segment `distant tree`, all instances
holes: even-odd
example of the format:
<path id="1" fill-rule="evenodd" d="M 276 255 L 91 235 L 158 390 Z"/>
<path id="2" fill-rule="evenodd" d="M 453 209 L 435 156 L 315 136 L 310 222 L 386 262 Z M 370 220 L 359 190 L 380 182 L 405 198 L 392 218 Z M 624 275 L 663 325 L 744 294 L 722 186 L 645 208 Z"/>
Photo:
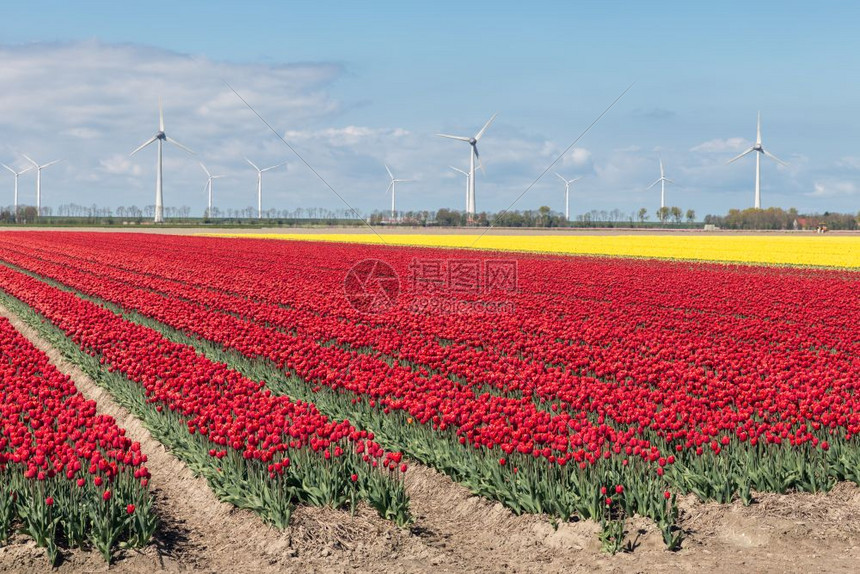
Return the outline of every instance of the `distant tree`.
<path id="1" fill-rule="evenodd" d="M 19 209 L 19 220 L 25 223 L 32 223 L 36 218 L 36 208 L 33 206 L 25 206 Z"/>
<path id="2" fill-rule="evenodd" d="M 437 211 L 436 214 L 435 219 L 438 225 L 443 226 L 457 226 L 462 224 L 463 218 L 462 214 L 458 211 L 442 208 Z"/>
<path id="3" fill-rule="evenodd" d="M 692 209 L 688 209 L 686 212 L 686 216 L 687 222 L 692 224 L 695 220 L 696 214 L 695 216 L 695 211 Z"/>
<path id="4" fill-rule="evenodd" d="M 638 219 L 640 223 L 643 223 L 649 219 L 648 213 L 646 208 L 642 207 L 638 212 Z"/>
<path id="5" fill-rule="evenodd" d="M 551 212 L 551 208 L 547 206 L 541 206 L 538 211 L 539 214 L 538 218 L 540 219 L 535 223 L 540 226 L 547 227 L 551 226 L 550 216 Z"/>
<path id="6" fill-rule="evenodd" d="M 655 211 L 656 216 L 660 223 L 664 224 L 668 218 L 671 212 L 670 208 L 664 206 Z"/>
<path id="7" fill-rule="evenodd" d="M 670 214 L 674 223 L 678 224 L 681 222 L 683 215 L 681 210 L 678 206 L 674 206 L 670 208 Z"/>

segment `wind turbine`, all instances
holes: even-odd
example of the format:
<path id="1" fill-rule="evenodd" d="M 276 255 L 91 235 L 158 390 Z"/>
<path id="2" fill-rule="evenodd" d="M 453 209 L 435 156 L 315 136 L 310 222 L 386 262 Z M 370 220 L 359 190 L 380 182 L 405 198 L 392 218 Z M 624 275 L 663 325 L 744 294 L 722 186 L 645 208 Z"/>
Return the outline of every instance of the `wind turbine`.
<path id="1" fill-rule="evenodd" d="M 555 173 L 556 176 L 564 182 L 565 186 L 565 217 L 568 222 L 569 220 L 569 206 L 570 186 L 574 183 L 582 179 L 582 176 L 569 180 L 568 180 L 559 174 Z"/>
<path id="2" fill-rule="evenodd" d="M 436 134 L 441 137 L 463 141 L 469 143 L 471 147 L 470 152 L 469 190 L 467 194 L 467 215 L 473 215 L 476 213 L 475 188 L 475 164 L 477 160 L 483 172 L 483 165 L 480 161 L 480 157 L 477 147 L 477 143 L 494 120 L 498 114 L 494 114 L 474 137 L 467 137 L 444 134 Z"/>
<path id="3" fill-rule="evenodd" d="M 468 214 L 469 208 L 470 186 L 470 174 L 453 166 L 448 166 L 453 170 L 465 176 L 466 178 L 466 211 Z"/>
<path id="4" fill-rule="evenodd" d="M 660 177 L 650 185 L 649 185 L 647 189 L 650 189 L 659 182 L 661 185 L 661 209 L 665 208 L 665 183 L 669 183 L 674 184 L 675 182 L 670 179 L 666 178 L 664 174 L 664 169 L 662 159 L 660 159 Z"/>
<path id="5" fill-rule="evenodd" d="M 4 164 L 0 164 L 7 170 L 14 175 L 14 203 L 13 216 L 17 222 L 18 206 L 18 182 L 19 176 L 28 172 L 35 168 L 31 166 L 21 171 L 16 171 L 8 165 Z"/>
<path id="6" fill-rule="evenodd" d="M 37 216 L 41 216 L 41 170 L 62 161 L 63 160 L 55 160 L 46 164 L 40 165 L 27 155 L 21 154 L 34 166 L 30 169 L 37 169 L 36 184 L 36 200 Z"/>
<path id="7" fill-rule="evenodd" d="M 403 182 L 409 182 L 414 180 L 406 179 L 396 179 L 393 175 L 389 167 L 385 164 L 384 164 L 387 172 L 390 177 L 390 182 L 388 188 L 386 189 L 386 193 L 390 190 L 392 195 L 391 212 L 391 216 L 392 220 L 396 218 L 396 183 Z"/>
<path id="8" fill-rule="evenodd" d="M 162 177 L 163 155 L 163 143 L 166 141 L 180 148 L 193 155 L 193 151 L 169 137 L 165 133 L 164 122 L 161 98 L 159 96 L 159 127 L 157 133 L 151 138 L 130 153 L 131 157 L 141 150 L 154 142 L 157 142 L 157 166 L 156 181 L 154 222 L 159 223 L 163 222 L 163 181 Z"/>
<path id="9" fill-rule="evenodd" d="M 202 162 L 199 162 L 201 167 L 208 177 L 207 183 L 205 184 L 204 189 L 208 187 L 208 200 L 207 217 L 211 217 L 213 206 L 213 191 L 212 193 L 213 185 L 212 183 L 214 179 L 226 177 L 223 175 L 215 175 L 213 176 Z"/>
<path id="10" fill-rule="evenodd" d="M 759 111 L 757 121 L 757 134 L 756 143 L 751 147 L 726 163 L 730 164 L 752 152 L 757 152 L 756 157 L 755 197 L 755 203 L 754 208 L 761 209 L 761 201 L 760 180 L 761 182 L 760 164 L 761 156 L 764 155 L 772 159 L 782 165 L 787 166 L 788 164 L 766 150 L 762 146 L 760 113 Z"/>
<path id="11" fill-rule="evenodd" d="M 266 172 L 281 166 L 285 165 L 288 161 L 262 169 L 261 169 L 249 159 L 245 158 L 248 163 L 258 172 L 257 183 L 258 209 L 258 219 L 262 219 L 262 173 Z"/>

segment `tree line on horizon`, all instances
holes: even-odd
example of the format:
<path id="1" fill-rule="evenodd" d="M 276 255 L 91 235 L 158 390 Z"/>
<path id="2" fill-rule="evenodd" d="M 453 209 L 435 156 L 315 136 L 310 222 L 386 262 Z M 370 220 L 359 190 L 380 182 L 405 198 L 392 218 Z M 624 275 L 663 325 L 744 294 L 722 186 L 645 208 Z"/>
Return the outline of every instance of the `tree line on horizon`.
<path id="1" fill-rule="evenodd" d="M 860 230 L 860 211 L 856 215 L 833 212 L 803 214 L 793 207 L 787 210 L 776 207 L 764 209 L 732 209 L 725 215 L 707 215 L 699 222 L 694 210 L 668 206 L 649 212 L 645 207 L 633 212 L 625 212 L 619 209 L 591 211 L 577 215 L 570 221 L 565 220 L 564 215 L 545 205 L 535 210 L 514 210 L 498 212 L 480 212 L 471 218 L 463 211 L 446 208 L 427 210 L 398 212 L 393 219 L 389 211 L 375 211 L 359 220 L 350 209 L 308 208 L 263 210 L 263 219 L 271 223 L 287 225 L 310 221 L 335 225 L 357 225 L 365 222 L 374 225 L 432 226 L 447 227 L 466 226 L 531 227 L 553 228 L 568 227 L 648 227 L 667 226 L 687 228 L 704 224 L 726 229 L 751 230 L 807 230 L 824 226 L 832 230 Z M 92 204 L 88 206 L 71 203 L 61 205 L 55 210 L 48 206 L 42 208 L 43 215 L 38 223 L 46 224 L 68 222 L 95 224 L 107 224 L 142 223 L 154 216 L 154 206 L 121 206 L 113 209 Z M 189 206 L 173 207 L 164 206 L 164 218 L 180 222 L 245 223 L 257 221 L 255 207 L 221 209 L 214 208 L 211 214 L 203 212 L 202 217 L 193 217 Z M 36 207 L 27 205 L 19 205 L 16 219 L 12 206 L 0 207 L 0 224 L 16 223 L 29 224 L 37 222 Z"/>

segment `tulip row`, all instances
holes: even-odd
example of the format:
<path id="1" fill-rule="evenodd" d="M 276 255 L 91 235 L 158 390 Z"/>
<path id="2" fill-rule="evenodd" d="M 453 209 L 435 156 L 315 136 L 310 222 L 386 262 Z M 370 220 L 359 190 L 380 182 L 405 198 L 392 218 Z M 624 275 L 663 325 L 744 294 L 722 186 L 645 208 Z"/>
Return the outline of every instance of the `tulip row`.
<path id="1" fill-rule="evenodd" d="M 515 313 L 493 317 L 415 314 L 405 298 L 385 315 L 369 316 L 352 309 L 342 294 L 342 279 L 353 262 L 370 257 L 382 258 L 407 278 L 413 259 L 463 259 L 463 253 L 429 250 L 145 236 L 42 235 L 36 240 L 0 237 L 0 258 L 156 320 L 200 340 L 185 340 L 240 367 L 250 358 L 246 373 L 282 392 L 311 398 L 329 415 L 347 416 L 392 445 L 457 477 L 479 493 L 494 497 L 519 510 L 595 516 L 592 494 L 606 481 L 626 484 L 632 510 L 661 520 L 663 487 L 719 500 L 748 499 L 751 490 L 824 489 L 838 479 L 857 480 L 859 414 L 854 398 L 860 343 L 853 333 L 860 312 L 851 294 L 858 276 L 851 273 L 743 268 L 632 261 L 519 257 L 519 292 L 503 295 L 515 304 Z"/>
<path id="2" fill-rule="evenodd" d="M 87 371 L 135 414 L 146 421 L 158 439 L 172 448 L 193 470 L 205 476 L 216 493 L 225 500 L 258 512 L 264 519 L 281 528 L 286 527 L 295 503 L 343 507 L 364 499 L 383 516 L 403 525 L 410 520 L 401 475 L 407 470 L 398 452 L 386 452 L 375 442 L 371 433 L 355 429 L 348 421 L 335 422 L 322 415 L 313 404 L 273 395 L 260 384 L 200 355 L 188 346 L 170 342 L 154 331 L 127 321 L 111 311 L 3 266 L 0 270 L 0 288 L 19 300 L 9 302 L 20 314 L 26 315 L 25 303 L 55 326 L 67 339 L 53 337 L 64 352 L 73 354 Z"/>
<path id="3" fill-rule="evenodd" d="M 109 562 L 117 544 L 127 547 L 141 547 L 149 542 L 157 525 L 148 486 L 149 473 L 145 466 L 146 456 L 140 452 L 140 445 L 129 440 L 111 417 L 96 414 L 95 402 L 85 400 L 68 377 L 56 370 L 46 356 L 15 330 L 8 320 L 0 318 L 0 491 L 0 543 L 4 543 L 15 526 L 46 549 L 51 564 L 58 560 L 60 546 L 94 548 Z"/>

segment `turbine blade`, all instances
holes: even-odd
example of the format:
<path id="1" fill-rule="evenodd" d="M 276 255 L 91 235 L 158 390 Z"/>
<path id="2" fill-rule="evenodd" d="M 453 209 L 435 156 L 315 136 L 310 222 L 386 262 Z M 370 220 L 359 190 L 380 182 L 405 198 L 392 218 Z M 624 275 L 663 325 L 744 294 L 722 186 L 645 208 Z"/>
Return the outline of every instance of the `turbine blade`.
<path id="1" fill-rule="evenodd" d="M 396 181 L 392 180 L 391 181 L 386 189 L 384 193 L 384 195 L 387 195 L 388 193 L 394 185 Z"/>
<path id="2" fill-rule="evenodd" d="M 60 160 L 55 160 L 46 164 L 45 164 L 40 167 L 43 169 L 60 162 L 63 159 L 58 159 Z"/>
<path id="3" fill-rule="evenodd" d="M 560 179 L 567 184 L 568 182 L 565 178 L 556 172 L 555 175 Z"/>
<path id="4" fill-rule="evenodd" d="M 388 174 L 393 181 L 394 177 L 388 165 L 386 164 L 384 164 L 386 170 Z"/>
<path id="5" fill-rule="evenodd" d="M 664 181 L 668 183 L 674 184 L 676 183 L 672 180 L 668 178 L 663 178 Z"/>
<path id="6" fill-rule="evenodd" d="M 753 146 L 742 153 L 728 161 L 727 164 L 733 163 L 735 161 L 754 151 L 754 150 Z"/>
<path id="7" fill-rule="evenodd" d="M 260 168 L 249 159 L 247 158 L 245 158 L 248 163 L 256 170 L 259 172 L 261 171 Z"/>
<path id="8" fill-rule="evenodd" d="M 788 166 L 788 164 L 771 153 L 763 149 L 763 153 L 768 157 L 776 161 L 782 165 L 784 166 Z"/>
<path id="9" fill-rule="evenodd" d="M 175 140 L 169 137 L 165 137 L 166 141 L 180 148 L 193 155 L 196 155 L 194 151 L 193 151 L 187 147 L 181 144 Z"/>
<path id="10" fill-rule="evenodd" d="M 25 154 L 22 154 L 22 156 L 30 162 L 34 167 L 38 169 L 39 167 L 38 163 L 36 162 L 31 158 Z"/>
<path id="11" fill-rule="evenodd" d="M 490 125 L 491 125 L 498 114 L 497 113 L 492 116 L 477 134 L 476 134 L 474 139 L 477 141 L 480 140 L 483 135 Z"/>
<path id="12" fill-rule="evenodd" d="M 469 175 L 468 173 L 453 166 L 449 166 L 450 168 L 451 169 L 457 172 L 467 176 Z"/>
<path id="13" fill-rule="evenodd" d="M 583 179 L 584 176 L 580 176 L 570 181 L 570 183 L 574 183 L 582 179 Z"/>
<path id="14" fill-rule="evenodd" d="M 198 162 L 201 167 L 208 177 L 209 175 L 210 179 L 212 176 L 208 169 L 206 167 L 202 162 Z"/>
<path id="15" fill-rule="evenodd" d="M 756 140 L 757 144 L 761 145 L 761 119 L 760 112 L 758 112 L 757 119 L 757 138 Z"/>
<path id="16" fill-rule="evenodd" d="M 159 113 L 159 131 L 163 132 L 164 130 L 164 122 L 163 113 L 162 100 L 160 95 L 158 99 Z"/>
<path id="17" fill-rule="evenodd" d="M 0 165 L 10 172 L 15 175 L 18 175 L 18 173 L 10 167 L 4 163 L 0 163 Z"/>
<path id="18" fill-rule="evenodd" d="M 157 136 L 154 136 L 148 140 L 133 151 L 129 155 L 132 156 L 136 154 L 136 153 L 157 140 Z"/>
<path id="19" fill-rule="evenodd" d="M 473 146 L 474 151 L 476 159 L 478 160 L 478 165 L 481 171 L 486 176 L 486 172 L 478 151 L 477 146 Z"/>
<path id="20" fill-rule="evenodd" d="M 261 172 L 266 172 L 275 169 L 284 165 L 288 162 L 286 161 L 283 162 L 263 169 L 262 168 Z"/>
<path id="21" fill-rule="evenodd" d="M 469 142 L 470 138 L 466 137 L 450 135 L 446 134 L 436 134 L 437 136 L 450 139 Z"/>
<path id="22" fill-rule="evenodd" d="M 663 179 L 657 179 L 650 185 L 645 189 L 650 189 L 653 187 Z"/>

